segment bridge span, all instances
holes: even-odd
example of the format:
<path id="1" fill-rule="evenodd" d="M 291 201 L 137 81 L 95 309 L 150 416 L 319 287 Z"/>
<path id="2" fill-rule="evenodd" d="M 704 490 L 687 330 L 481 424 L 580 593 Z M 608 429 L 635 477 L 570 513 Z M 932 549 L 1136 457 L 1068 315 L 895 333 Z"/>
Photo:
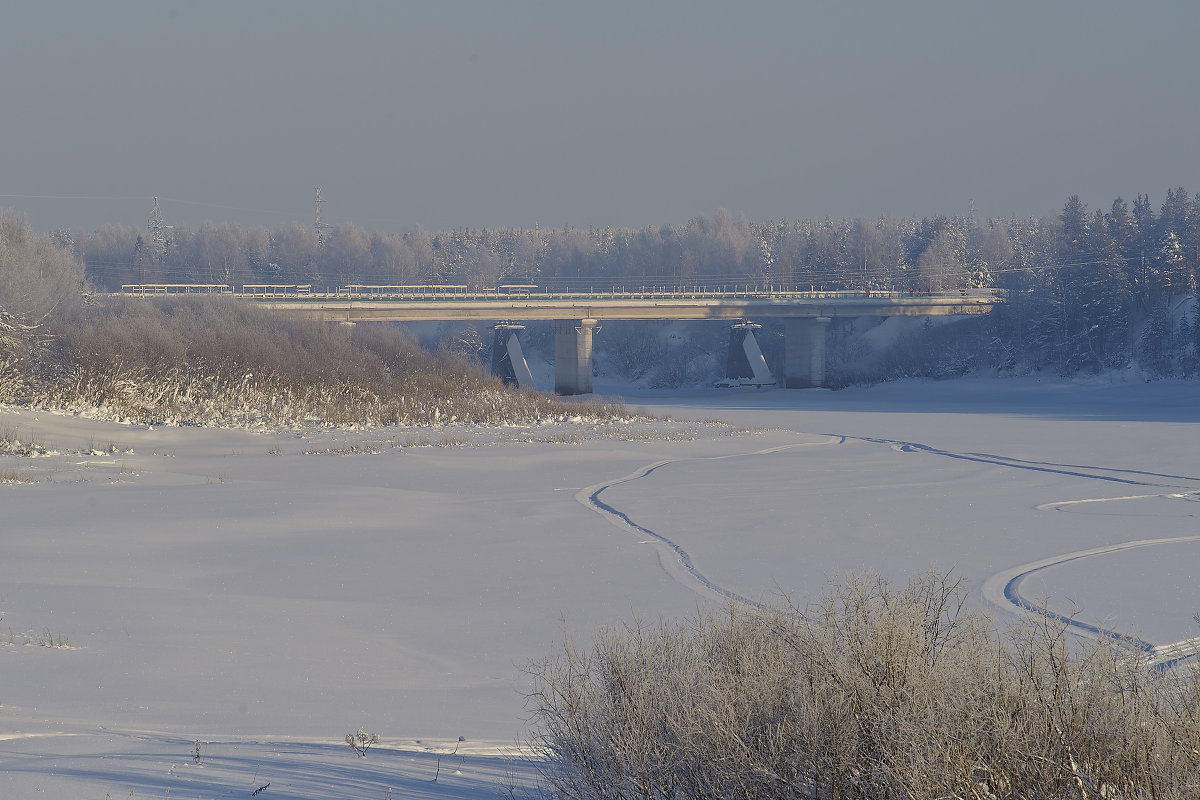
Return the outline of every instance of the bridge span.
<path id="1" fill-rule="evenodd" d="M 519 384 L 528 374 L 516 335 L 522 321 L 554 321 L 555 342 L 555 392 L 565 395 L 591 393 L 592 337 L 602 320 L 726 320 L 737 324 L 766 319 L 784 320 L 785 346 L 783 385 L 792 388 L 821 387 L 825 381 L 826 332 L 833 319 L 841 317 L 939 316 L 983 314 L 1005 299 L 1003 293 L 992 288 L 938 293 L 853 291 L 735 291 L 607 292 L 455 291 L 442 294 L 347 292 L 321 296 L 303 295 L 255 297 L 256 301 L 271 309 L 323 321 L 344 323 L 485 320 L 507 323 L 497 328 L 492 367 Z M 765 367 L 751 330 L 743 323 L 731 337 L 730 371 L 744 372 L 729 379 L 761 380 Z"/>
<path id="2" fill-rule="evenodd" d="M 754 336 L 755 320 L 770 319 L 784 321 L 784 386 L 791 388 L 821 387 L 825 382 L 826 332 L 833 319 L 851 317 L 983 315 L 1005 300 L 1004 291 L 987 288 L 947 292 L 805 291 L 762 289 L 710 289 L 551 291 L 532 285 L 505 285 L 478 291 L 462 285 L 387 286 L 355 284 L 324 292 L 314 292 L 309 285 L 246 284 L 240 293 L 223 284 L 148 284 L 123 286 L 123 293 L 146 296 L 193 292 L 232 294 L 279 312 L 304 316 L 314 320 L 342 323 L 483 320 L 497 322 L 492 369 L 510 382 L 527 385 L 531 380 L 517 337 L 523 321 L 553 321 L 555 340 L 555 392 L 566 395 L 592 392 L 592 337 L 603 320 L 726 320 L 732 323 L 727 378 L 746 383 L 773 383 Z"/>

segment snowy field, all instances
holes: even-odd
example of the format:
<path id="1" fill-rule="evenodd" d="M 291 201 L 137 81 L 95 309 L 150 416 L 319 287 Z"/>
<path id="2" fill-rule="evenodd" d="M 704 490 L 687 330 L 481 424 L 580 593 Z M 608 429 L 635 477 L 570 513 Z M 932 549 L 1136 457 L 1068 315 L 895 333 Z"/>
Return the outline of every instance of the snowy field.
<path id="1" fill-rule="evenodd" d="M 627 396 L 631 406 L 680 419 L 722 419 L 741 427 L 669 422 L 617 424 L 600 431 L 571 420 L 535 428 L 278 433 L 137 426 L 0 407 L 0 474 L 19 481 L 0 488 L 0 798 L 482 798 L 532 774 L 513 748 L 524 732 L 522 665 L 549 652 L 567 631 L 581 640 L 606 622 L 679 616 L 727 600 L 807 602 L 838 572 L 870 568 L 901 579 L 930 566 L 958 570 L 970 583 L 974 602 L 1010 616 L 1021 602 L 1075 618 L 1080 634 L 1135 634 L 1149 651 L 1200 636 L 1193 614 L 1200 608 L 1200 383 L 1062 383 L 1031 379 L 899 383 L 841 391 L 725 390 Z M 382 737 L 361 759 L 342 740 L 360 728 Z"/>

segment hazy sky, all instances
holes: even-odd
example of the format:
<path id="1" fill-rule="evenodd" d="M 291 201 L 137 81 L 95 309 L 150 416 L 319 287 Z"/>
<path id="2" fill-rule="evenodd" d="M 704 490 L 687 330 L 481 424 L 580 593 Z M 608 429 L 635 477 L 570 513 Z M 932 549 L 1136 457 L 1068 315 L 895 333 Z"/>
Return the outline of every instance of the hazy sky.
<path id="1" fill-rule="evenodd" d="M 205 219 L 263 226 L 313 221 L 313 187 L 323 188 L 325 221 L 398 231 L 413 227 L 645 226 L 679 222 L 723 208 L 756 219 L 966 213 L 971 200 L 981 216 L 1039 215 L 1056 210 L 1075 192 L 1094 208 L 1146 191 L 1157 207 L 1169 186 L 1200 190 L 1200 2 L 1176 2 L 687 2 L 436 0 L 421 3 L 288 0 L 269 2 L 47 0 L 5 4 L 0 39 L 0 205 L 26 215 L 37 229 L 94 229 L 108 223 L 143 226 L 156 195 L 167 222 L 195 226 Z"/>

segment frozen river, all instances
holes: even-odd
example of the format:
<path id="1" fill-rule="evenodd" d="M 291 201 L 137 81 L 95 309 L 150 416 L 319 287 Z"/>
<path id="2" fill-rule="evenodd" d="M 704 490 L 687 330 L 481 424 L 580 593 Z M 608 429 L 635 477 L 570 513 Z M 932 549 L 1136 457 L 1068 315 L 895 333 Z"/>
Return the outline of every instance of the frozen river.
<path id="1" fill-rule="evenodd" d="M 473 796 L 508 768 L 488 759 L 523 735 L 523 664 L 547 653 L 566 632 L 584 640 L 600 624 L 685 615 L 708 603 L 812 599 L 838 573 L 868 568 L 901 578 L 932 566 L 964 575 L 978 604 L 994 604 L 999 615 L 1018 613 L 1002 589 L 1090 626 L 1162 645 L 1200 635 L 1193 616 L 1200 608 L 1200 384 L 1173 383 L 1113 385 L 974 379 L 907 383 L 841 391 L 721 390 L 629 397 L 630 405 L 681 418 L 725 420 L 739 426 L 631 423 L 602 432 L 569 420 L 527 429 L 276 433 L 134 426 L 20 409 L 0 409 L 6 439 L 38 442 L 37 456 L 0 455 L 0 468 L 38 482 L 0 486 L 0 794 L 13 798 L 64 786 L 71 796 L 173 795 L 240 796 L 260 777 L 283 797 L 317 797 L 353 778 L 357 797 L 383 797 L 383 786 L 427 788 L 425 772 L 463 736 L 460 775 L 442 776 L 435 796 Z M 340 739 L 358 728 L 381 732 L 380 755 L 356 762 Z M 207 763 L 192 758 L 196 742 L 206 742 Z"/>

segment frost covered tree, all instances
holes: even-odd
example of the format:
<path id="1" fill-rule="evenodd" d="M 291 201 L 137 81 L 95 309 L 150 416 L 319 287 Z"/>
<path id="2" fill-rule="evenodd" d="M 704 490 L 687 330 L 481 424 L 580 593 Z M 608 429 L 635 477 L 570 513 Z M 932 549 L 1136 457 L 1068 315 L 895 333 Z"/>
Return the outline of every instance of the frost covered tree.
<path id="1" fill-rule="evenodd" d="M 1081 316 L 1091 331 L 1088 338 L 1089 354 L 1095 361 L 1095 367 L 1103 368 L 1124 366 L 1128 358 L 1129 333 L 1132 321 L 1133 309 L 1132 297 L 1119 246 L 1113 239 L 1105 216 L 1097 209 L 1088 228 L 1087 246 L 1092 261 L 1086 273 L 1086 284 L 1081 290 Z"/>
<path id="2" fill-rule="evenodd" d="M 1086 206 L 1077 195 L 1073 195 L 1068 198 L 1060 215 L 1062 244 L 1060 246 L 1060 254 L 1067 258 L 1078 258 L 1085 249 L 1087 233 L 1087 213 Z"/>
<path id="3" fill-rule="evenodd" d="M 51 313 L 67 304 L 77 301 L 83 285 L 83 268 L 69 239 L 35 233 L 26 221 L 0 209 L 0 309 L 11 319 L 27 325 L 40 325 Z"/>
<path id="4" fill-rule="evenodd" d="M 972 286 L 990 286 L 995 284 L 995 275 L 1008 267 L 1013 254 L 1013 250 L 1007 228 L 1002 220 L 989 220 L 972 226 L 968 232 L 968 272 Z"/>
<path id="5" fill-rule="evenodd" d="M 1158 255 L 1158 272 L 1168 306 L 1176 298 L 1182 295 L 1195 293 L 1196 289 L 1196 280 L 1195 271 L 1186 259 L 1183 245 L 1178 235 L 1172 231 L 1166 234 Z"/>
<path id="6" fill-rule="evenodd" d="M 344 224 L 335 227 L 324 247 L 319 249 L 319 262 L 321 271 L 327 280 L 339 285 L 367 282 L 374 269 L 371 236 L 366 230 L 356 225 Z"/>
<path id="7" fill-rule="evenodd" d="M 318 247 L 316 237 L 312 227 L 294 223 L 272 231 L 270 239 L 270 262 L 277 266 L 279 276 L 286 282 L 305 283 L 315 282 Z"/>
<path id="8" fill-rule="evenodd" d="M 83 265 L 74 253 L 70 237 L 35 234 L 26 220 L 0 210 L 0 401 L 18 400 L 26 389 L 31 371 L 36 365 L 46 341 L 46 327 L 51 318 L 68 312 L 79 303 L 83 286 Z"/>
<path id="9" fill-rule="evenodd" d="M 1135 224 L 1136 234 L 1129 251 L 1131 283 L 1134 289 L 1134 296 L 1143 312 L 1147 310 L 1156 302 L 1159 287 L 1155 267 L 1155 259 L 1158 249 L 1156 242 L 1157 220 L 1147 195 L 1139 194 L 1134 201 L 1132 213 Z"/>
<path id="10" fill-rule="evenodd" d="M 964 259 L 965 239 L 962 232 L 956 226 L 945 225 L 935 236 L 918 260 L 918 273 L 925 288 L 931 291 L 946 291 L 964 288 L 967 284 L 965 257 Z"/>

